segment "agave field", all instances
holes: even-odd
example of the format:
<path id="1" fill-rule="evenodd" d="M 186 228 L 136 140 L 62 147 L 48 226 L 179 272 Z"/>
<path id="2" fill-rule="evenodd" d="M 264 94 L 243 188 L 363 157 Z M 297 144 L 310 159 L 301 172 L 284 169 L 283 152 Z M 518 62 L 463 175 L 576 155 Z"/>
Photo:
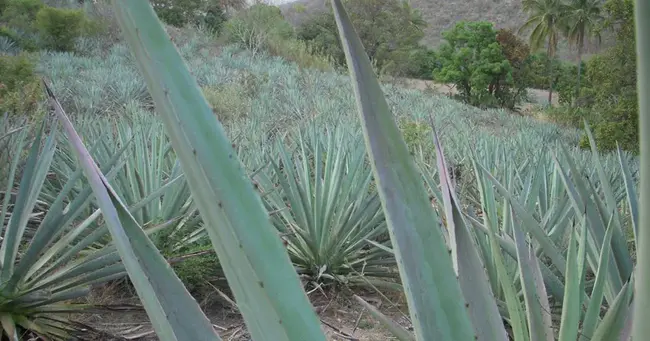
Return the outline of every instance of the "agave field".
<path id="1" fill-rule="evenodd" d="M 3 231 L 0 252 L 0 320 L 4 336 L 16 341 L 36 336 L 57 340 L 88 336 L 94 328 L 75 319 L 76 314 L 119 314 L 117 304 L 95 304 L 88 298 L 97 285 L 116 282 L 134 292 L 159 340 L 220 340 L 219 334 L 172 266 L 169 258 L 194 255 L 197 248 L 216 254 L 217 262 L 197 271 L 214 273 L 224 280 L 213 285 L 244 318 L 247 340 L 297 341 L 327 339 L 306 293 L 326 289 L 401 293 L 407 302 L 408 323 L 397 323 L 359 295 L 353 299 L 398 340 L 565 341 L 632 340 L 633 319 L 634 301 L 648 299 L 634 287 L 644 281 L 636 253 L 644 250 L 639 189 L 640 157 L 621 151 L 605 154 L 576 147 L 581 132 L 497 110 L 479 110 L 446 98 L 378 82 L 340 1 L 332 0 L 349 67 L 349 75 L 303 69 L 279 58 L 249 54 L 234 47 L 219 48 L 199 30 L 167 33 L 146 0 L 113 1 L 115 15 L 124 39 L 109 47 L 87 39 L 79 42 L 80 53 L 42 53 L 39 67 L 47 92 L 49 115 L 36 123 L 5 117 L 0 123 L 0 169 Z"/>

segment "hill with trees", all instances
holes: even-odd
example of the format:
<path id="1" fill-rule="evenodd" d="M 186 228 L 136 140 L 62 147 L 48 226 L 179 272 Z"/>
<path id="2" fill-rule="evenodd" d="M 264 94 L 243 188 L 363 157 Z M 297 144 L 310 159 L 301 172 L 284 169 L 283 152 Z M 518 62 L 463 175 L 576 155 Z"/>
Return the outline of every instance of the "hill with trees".
<path id="1" fill-rule="evenodd" d="M 409 0 L 409 5 L 421 13 L 423 19 L 427 25 L 423 28 L 424 34 L 421 42 L 428 47 L 435 48 L 444 42 L 442 32 L 452 28 L 458 21 L 484 21 L 493 23 L 497 29 L 507 29 L 518 30 L 526 21 L 528 17 L 521 0 L 480 0 L 458 1 L 434 0 Z M 292 2 L 286 3 L 279 6 L 287 20 L 295 26 L 299 26 L 307 21 L 311 20 L 319 14 L 328 10 L 330 3 L 326 0 L 299 0 Z M 611 45 L 613 36 L 605 35 L 603 40 L 600 44 L 595 40 L 591 39 L 586 42 L 584 52 L 588 55 L 599 51 Z M 564 59 L 573 60 L 577 57 L 577 51 L 569 48 L 568 44 L 561 42 L 558 56 Z M 520 37 L 525 37 L 525 33 L 521 33 Z"/>

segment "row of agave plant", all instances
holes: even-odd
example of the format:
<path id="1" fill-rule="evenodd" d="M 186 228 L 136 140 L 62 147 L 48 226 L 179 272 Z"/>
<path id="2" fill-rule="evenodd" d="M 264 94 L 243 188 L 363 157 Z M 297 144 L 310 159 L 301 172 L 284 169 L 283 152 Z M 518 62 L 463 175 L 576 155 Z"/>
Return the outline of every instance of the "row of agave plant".
<path id="1" fill-rule="evenodd" d="M 298 136 L 291 148 L 279 144 L 266 171 L 248 173 L 147 1 L 113 1 L 116 14 L 161 117 L 167 137 L 154 131 L 136 133 L 120 127 L 115 141 L 100 140 L 87 149 L 52 92 L 47 92 L 70 145 L 57 157 L 58 124 L 39 127 L 24 165 L 13 159 L 7 178 L 13 178 L 20 166 L 22 174 L 17 194 L 3 196 L 3 224 L 0 319 L 5 335 L 18 340 L 20 328 L 63 340 L 76 329 L 57 314 L 83 311 L 88 306 L 63 303 L 87 295 L 89 286 L 128 275 L 161 340 L 219 340 L 212 326 L 159 251 L 156 236 L 179 233 L 183 244 L 209 237 L 253 340 L 325 340 L 319 324 L 294 268 L 336 278 L 345 273 L 361 274 L 356 280 L 385 277 L 387 264 L 397 263 L 415 331 L 413 336 L 366 303 L 360 301 L 402 340 L 508 340 L 508 334 L 515 340 L 629 340 L 632 334 L 633 302 L 643 298 L 643 291 L 632 292 L 639 276 L 627 243 L 628 227 L 633 231 L 634 249 L 643 252 L 636 184 L 626 156 L 619 151 L 620 177 L 614 180 L 605 170 L 594 149 L 593 171 L 586 174 L 561 147 L 550 164 L 544 162 L 524 167 L 475 155 L 471 157 L 476 191 L 471 196 L 476 205 L 461 205 L 435 134 L 436 166 L 413 162 L 390 114 L 366 56 L 339 0 L 333 2 L 364 129 L 365 149 L 341 133 L 319 134 L 313 132 Z M 26 142 L 27 131 L 11 131 L 1 137 L 18 134 L 17 152 Z M 552 302 L 561 304 L 559 327 L 551 310 Z M 44 204 L 47 213 L 35 220 L 33 211 Z M 120 156 L 127 151 L 136 155 L 126 162 Z M 10 193 L 14 182 L 8 181 L 5 193 Z M 387 230 L 391 240 L 380 237 Z M 608 311 L 600 315 L 605 301 Z"/>

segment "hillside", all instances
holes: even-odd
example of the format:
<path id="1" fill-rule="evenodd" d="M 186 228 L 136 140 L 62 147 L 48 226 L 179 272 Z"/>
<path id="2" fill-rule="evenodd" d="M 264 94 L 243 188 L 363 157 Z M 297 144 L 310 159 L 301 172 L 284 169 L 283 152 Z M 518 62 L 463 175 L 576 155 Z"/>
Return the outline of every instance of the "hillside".
<path id="1" fill-rule="evenodd" d="M 527 15 L 523 10 L 521 0 L 470 0 L 466 1 L 450 0 L 410 0 L 410 5 L 421 12 L 428 25 L 425 31 L 424 44 L 433 48 L 437 47 L 442 41 L 441 33 L 450 28 L 457 22 L 462 20 L 471 21 L 489 21 L 494 23 L 497 28 L 510 28 L 517 29 L 525 22 Z M 299 25 L 313 15 L 327 9 L 328 0 L 299 0 L 294 2 L 284 4 L 279 6 L 287 19 L 294 25 Z M 576 59 L 575 53 L 569 49 L 562 40 L 558 55 L 564 59 Z M 589 42 L 585 49 L 586 55 L 597 52 L 599 48 L 595 42 Z M 600 49 L 606 47 L 608 39 L 603 39 Z"/>

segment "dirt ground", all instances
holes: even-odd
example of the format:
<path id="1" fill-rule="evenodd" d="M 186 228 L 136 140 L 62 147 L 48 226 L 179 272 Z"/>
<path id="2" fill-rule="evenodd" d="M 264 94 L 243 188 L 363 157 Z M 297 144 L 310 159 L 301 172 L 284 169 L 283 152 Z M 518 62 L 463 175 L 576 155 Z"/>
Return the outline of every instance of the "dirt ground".
<path id="1" fill-rule="evenodd" d="M 408 316 L 408 309 L 402 294 L 377 292 L 357 289 L 337 289 L 329 292 L 315 291 L 310 293 L 309 297 L 321 321 L 322 328 L 329 341 L 362 341 L 397 340 L 379 322 L 373 319 L 353 297 L 354 293 L 376 307 L 382 312 L 404 327 L 410 330 L 411 326 Z M 128 292 L 123 284 L 117 284 L 112 287 L 95 288 L 90 300 L 96 304 L 122 305 L 129 312 L 100 312 L 86 315 L 81 318 L 83 323 L 97 330 L 96 340 L 132 340 L 149 341 L 158 340 L 145 313 L 141 308 L 134 292 Z M 209 302 L 198 302 L 223 340 L 238 341 L 247 341 L 251 338 L 247 332 L 242 318 L 237 311 L 226 299 L 219 297 L 208 298 Z"/>

